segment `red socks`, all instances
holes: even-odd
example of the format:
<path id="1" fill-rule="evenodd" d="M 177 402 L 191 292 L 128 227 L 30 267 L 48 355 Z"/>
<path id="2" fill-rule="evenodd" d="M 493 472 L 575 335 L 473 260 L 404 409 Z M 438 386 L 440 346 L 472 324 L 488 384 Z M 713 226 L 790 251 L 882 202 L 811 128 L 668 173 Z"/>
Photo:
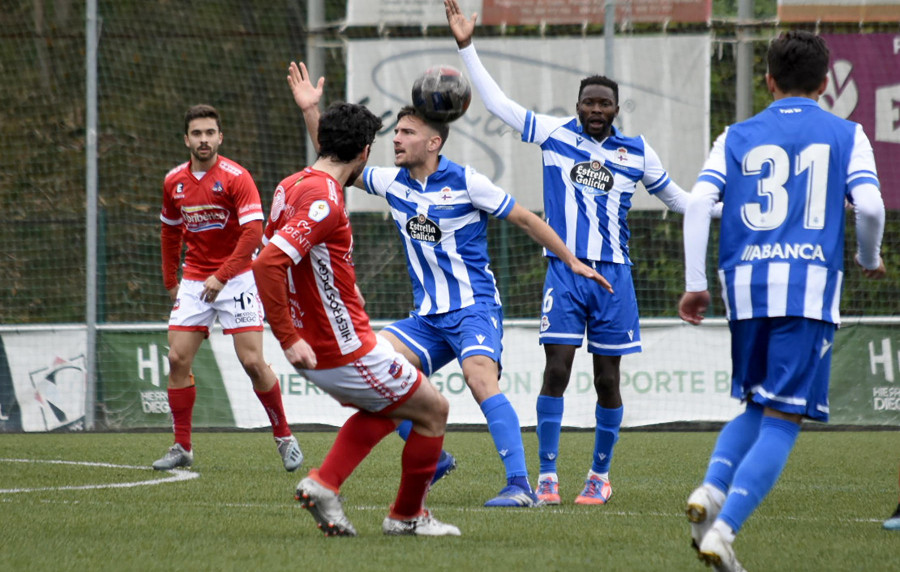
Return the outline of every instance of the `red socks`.
<path id="1" fill-rule="evenodd" d="M 291 431 L 286 419 L 279 383 L 276 381 L 275 385 L 269 391 L 263 392 L 255 391 L 257 397 L 263 406 L 272 426 L 274 437 L 286 437 L 290 435 Z"/>
<path id="2" fill-rule="evenodd" d="M 391 419 L 362 411 L 358 411 L 348 419 L 338 432 L 336 439 L 318 471 L 319 480 L 325 485 L 337 491 L 344 482 L 358 465 L 385 436 L 394 431 L 396 423 Z"/>
<path id="3" fill-rule="evenodd" d="M 168 389 L 168 396 L 169 404 L 173 419 L 175 443 L 180 444 L 187 451 L 191 451 L 192 413 L 196 397 L 196 388 L 194 384 L 188 387 L 175 389 L 171 388 Z"/>
<path id="4" fill-rule="evenodd" d="M 390 517 L 402 520 L 408 520 L 417 516 L 422 512 L 426 495 L 440 457 L 444 439 L 443 435 L 438 437 L 429 437 L 421 435 L 414 430 L 410 433 L 402 453 L 402 471 L 400 485 L 396 499 L 391 508 Z"/>

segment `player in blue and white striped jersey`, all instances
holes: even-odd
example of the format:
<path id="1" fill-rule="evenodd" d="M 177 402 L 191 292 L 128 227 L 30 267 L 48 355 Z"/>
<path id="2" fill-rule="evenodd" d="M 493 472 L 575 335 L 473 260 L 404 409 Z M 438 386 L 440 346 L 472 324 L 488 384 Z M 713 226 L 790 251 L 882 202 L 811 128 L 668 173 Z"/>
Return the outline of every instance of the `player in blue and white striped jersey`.
<path id="1" fill-rule="evenodd" d="M 511 213 L 516 203 L 513 198 L 471 167 L 459 165 L 441 156 L 436 171 L 428 176 L 424 185 L 414 179 L 407 167 L 367 167 L 363 174 L 364 188 L 368 193 L 385 198 L 389 204 L 394 222 L 401 237 L 413 286 L 415 313 L 421 316 L 442 314 L 477 304 L 499 307 L 500 301 L 487 250 L 487 225 L 488 215 L 503 219 Z M 435 369 L 427 362 L 424 370 L 429 373 Z M 388 330 L 401 334 L 394 326 Z M 424 354 L 426 361 L 430 361 L 430 355 Z M 401 111 L 404 117 L 411 114 Z"/>
<path id="2" fill-rule="evenodd" d="M 569 383 L 574 356 L 587 331 L 588 351 L 593 354 L 594 384 L 597 391 L 595 445 L 584 488 L 575 500 L 576 504 L 603 505 L 610 499 L 609 468 L 624 413 L 619 385 L 621 356 L 642 351 L 638 310 L 632 279 L 627 216 L 638 182 L 673 211 L 683 213 L 689 195 L 670 178 L 656 153 L 642 136 L 625 136 L 612 124 L 618 112 L 618 84 L 603 76 L 590 76 L 580 83 L 575 116 L 556 117 L 534 113 L 507 97 L 482 64 L 471 41 L 477 17 L 465 18 L 455 0 L 444 0 L 448 21 L 471 80 L 489 111 L 522 134 L 522 141 L 539 145 L 542 150 L 545 218 L 575 256 L 594 267 L 612 283 L 614 296 L 573 275 L 549 252 L 539 339 L 544 348 L 547 363 L 536 409 L 540 467 L 538 495 L 546 504 L 560 504 L 557 464 L 565 391 Z"/>
<path id="3" fill-rule="evenodd" d="M 608 282 L 595 270 L 577 259 L 548 224 L 516 202 L 512 197 L 470 167 L 458 165 L 439 154 L 449 134 L 449 125 L 425 120 L 410 106 L 399 110 L 394 139 L 395 167 L 367 168 L 354 184 L 373 194 L 386 198 L 405 249 L 415 300 L 416 312 L 379 332 L 415 365 L 429 375 L 455 359 L 459 361 L 467 384 L 485 416 L 489 430 L 506 470 L 507 484 L 496 497 L 487 501 L 484 506 L 534 506 L 539 504 L 529 482 L 518 416 L 499 386 L 502 331 L 502 310 L 487 251 L 487 217 L 491 215 L 516 224 L 538 243 L 555 254 L 578 277 L 612 291 Z M 314 143 L 317 139 L 318 110 L 324 79 L 313 87 L 303 63 L 291 66 L 291 87 Z M 401 425 L 401 436 L 408 429 Z"/>
<path id="4" fill-rule="evenodd" d="M 769 47 L 766 83 L 775 101 L 754 117 L 729 127 L 716 141 L 693 190 L 684 221 L 686 290 L 679 304 L 679 315 L 690 323 L 699 324 L 710 302 L 705 269 L 710 205 L 719 200 L 724 203 L 719 251 L 719 275 L 732 337 L 732 395 L 748 403 L 745 411 L 723 427 L 711 456 L 703 484 L 689 496 L 687 513 L 692 525 L 692 539 L 703 560 L 721 570 L 743 570 L 731 546 L 737 532 L 774 485 L 786 463 L 804 418 L 827 422 L 831 350 L 839 314 L 844 255 L 845 203 L 849 202 L 855 209 L 857 239 L 856 261 L 868 278 L 881 278 L 886 272 L 880 251 L 885 215 L 872 148 L 860 125 L 831 115 L 816 103 L 826 88 L 830 53 L 823 40 L 809 32 L 782 33 Z"/>

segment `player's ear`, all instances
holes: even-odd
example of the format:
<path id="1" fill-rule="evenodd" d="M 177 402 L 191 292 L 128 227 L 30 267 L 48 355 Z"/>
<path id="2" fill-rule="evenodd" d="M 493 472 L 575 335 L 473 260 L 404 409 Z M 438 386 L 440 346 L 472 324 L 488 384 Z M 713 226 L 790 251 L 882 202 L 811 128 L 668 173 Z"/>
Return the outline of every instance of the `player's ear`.
<path id="1" fill-rule="evenodd" d="M 188 134 L 184 134 L 184 143 L 186 147 L 190 148 L 190 143 Z"/>
<path id="2" fill-rule="evenodd" d="M 774 94 L 776 89 L 777 85 L 773 77 L 767 72 L 765 75 L 765 81 L 767 88 L 770 93 Z"/>
<path id="3" fill-rule="evenodd" d="M 828 85 L 828 76 L 826 75 L 823 79 L 823 80 L 818 89 L 817 90 L 817 96 L 821 96 L 826 90 Z"/>

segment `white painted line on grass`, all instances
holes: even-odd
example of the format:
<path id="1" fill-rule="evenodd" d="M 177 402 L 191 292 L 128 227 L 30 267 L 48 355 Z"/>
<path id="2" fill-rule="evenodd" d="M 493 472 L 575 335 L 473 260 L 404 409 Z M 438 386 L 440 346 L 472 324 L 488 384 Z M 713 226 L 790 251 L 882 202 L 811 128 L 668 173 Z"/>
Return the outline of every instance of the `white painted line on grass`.
<path id="1" fill-rule="evenodd" d="M 0 489 L 0 494 L 8 494 L 47 491 L 78 490 L 86 490 L 116 488 L 129 488 L 141 486 L 148 486 L 194 479 L 199 477 L 200 473 L 177 469 L 166 471 L 171 475 L 164 478 L 130 482 L 109 483 L 71 486 L 42 487 L 28 488 Z M 94 467 L 128 469 L 146 471 L 151 469 L 147 467 L 94 462 L 55 460 L 45 460 L 0 458 L 0 462 L 43 464 L 73 465 Z"/>

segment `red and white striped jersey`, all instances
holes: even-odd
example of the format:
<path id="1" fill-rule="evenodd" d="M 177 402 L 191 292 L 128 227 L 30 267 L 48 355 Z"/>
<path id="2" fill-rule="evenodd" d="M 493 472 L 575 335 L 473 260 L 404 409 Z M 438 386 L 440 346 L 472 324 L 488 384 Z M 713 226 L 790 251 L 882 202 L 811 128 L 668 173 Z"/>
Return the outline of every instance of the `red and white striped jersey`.
<path id="1" fill-rule="evenodd" d="M 277 187 L 263 241 L 275 245 L 290 257 L 294 264 L 287 273 L 288 300 L 293 327 L 313 349 L 317 357 L 317 369 L 329 369 L 350 363 L 372 350 L 377 340 L 356 291 L 356 278 L 352 258 L 353 238 L 348 215 L 346 211 L 342 186 L 328 174 L 308 167 L 283 180 Z M 272 323 L 273 332 L 283 329 Z M 281 318 L 270 314 L 269 320 Z"/>
<path id="2" fill-rule="evenodd" d="M 165 224 L 184 227 L 183 239 L 187 247 L 183 267 L 183 277 L 192 280 L 204 280 L 219 269 L 226 260 L 232 255 L 240 235 L 239 227 L 247 222 L 264 219 L 259 192 L 249 172 L 237 163 L 220 155 L 215 165 L 198 180 L 190 170 L 190 161 L 171 170 L 165 177 L 163 193 L 163 203 L 160 219 Z M 242 268 L 236 270 L 235 275 L 249 270 L 251 261 L 249 256 Z"/>

